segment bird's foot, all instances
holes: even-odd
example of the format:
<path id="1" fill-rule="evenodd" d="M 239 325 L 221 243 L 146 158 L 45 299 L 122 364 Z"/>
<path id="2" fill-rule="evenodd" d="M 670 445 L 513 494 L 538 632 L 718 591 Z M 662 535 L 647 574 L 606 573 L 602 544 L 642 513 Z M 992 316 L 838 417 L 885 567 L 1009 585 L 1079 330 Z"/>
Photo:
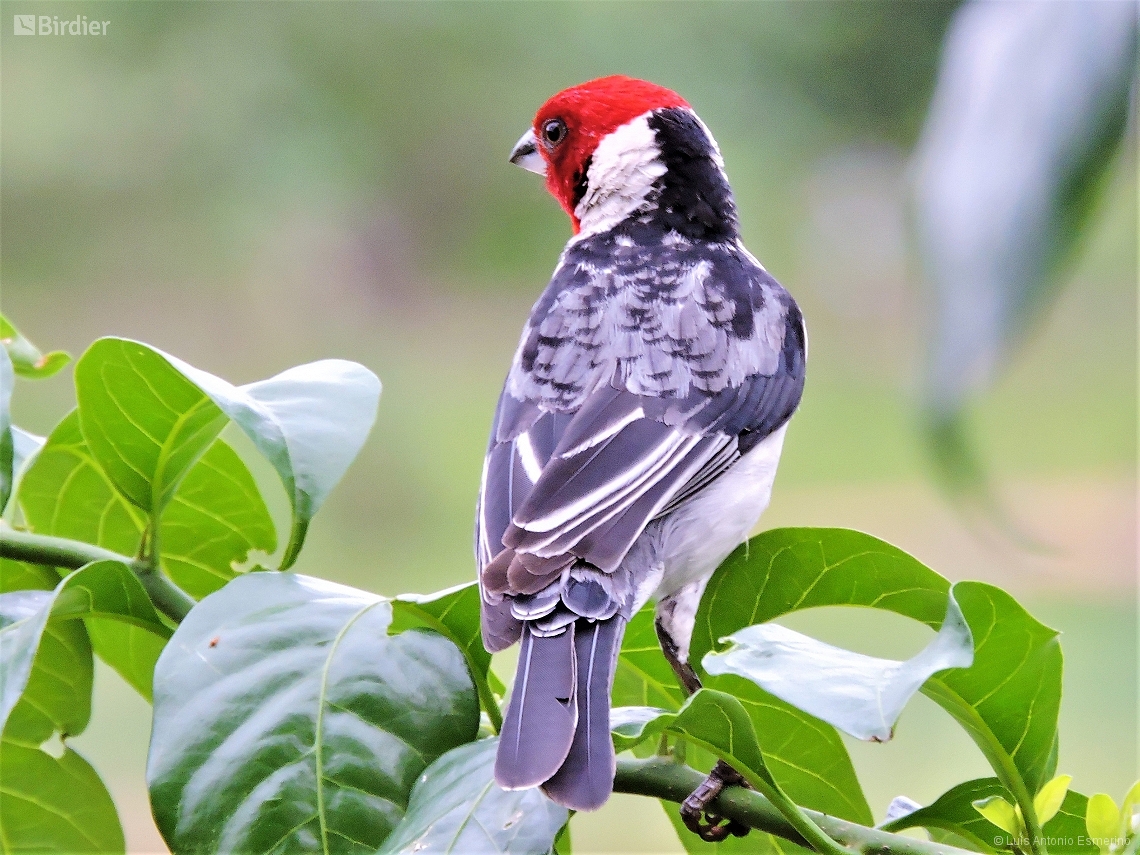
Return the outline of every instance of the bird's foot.
<path id="1" fill-rule="evenodd" d="M 717 815 L 708 813 L 707 808 L 717 797 L 726 786 L 749 786 L 743 776 L 725 762 L 719 760 L 706 779 L 690 794 L 682 804 L 680 813 L 685 826 L 691 831 L 707 842 L 719 842 L 725 840 L 729 835 L 743 837 L 748 833 L 749 828 L 735 820 L 727 820 Z"/>

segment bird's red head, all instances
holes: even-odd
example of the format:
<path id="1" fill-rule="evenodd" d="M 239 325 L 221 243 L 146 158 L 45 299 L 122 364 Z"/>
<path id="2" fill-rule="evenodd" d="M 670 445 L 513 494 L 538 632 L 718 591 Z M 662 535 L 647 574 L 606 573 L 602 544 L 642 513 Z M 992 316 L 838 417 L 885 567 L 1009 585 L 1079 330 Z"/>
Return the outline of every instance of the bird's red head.
<path id="1" fill-rule="evenodd" d="M 546 186 L 574 221 L 575 233 L 580 227 L 575 213 L 576 189 L 584 180 L 588 162 L 599 142 L 616 129 L 648 111 L 665 108 L 690 106 L 676 92 L 646 81 L 618 75 L 597 79 L 563 90 L 548 100 L 537 112 L 532 128 L 538 152 L 545 164 Z"/>

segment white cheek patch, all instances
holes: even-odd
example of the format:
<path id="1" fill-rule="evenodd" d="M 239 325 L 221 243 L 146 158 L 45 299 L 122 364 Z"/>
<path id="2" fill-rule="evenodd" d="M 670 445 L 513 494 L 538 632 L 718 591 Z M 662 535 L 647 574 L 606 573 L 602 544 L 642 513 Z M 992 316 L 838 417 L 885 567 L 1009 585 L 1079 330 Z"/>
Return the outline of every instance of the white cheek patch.
<path id="1" fill-rule="evenodd" d="M 666 165 L 661 161 L 655 133 L 647 122 L 652 111 L 647 111 L 609 134 L 596 146 L 587 175 L 587 191 L 574 212 L 581 225 L 577 240 L 609 230 L 645 205 L 657 180 L 666 172 Z"/>

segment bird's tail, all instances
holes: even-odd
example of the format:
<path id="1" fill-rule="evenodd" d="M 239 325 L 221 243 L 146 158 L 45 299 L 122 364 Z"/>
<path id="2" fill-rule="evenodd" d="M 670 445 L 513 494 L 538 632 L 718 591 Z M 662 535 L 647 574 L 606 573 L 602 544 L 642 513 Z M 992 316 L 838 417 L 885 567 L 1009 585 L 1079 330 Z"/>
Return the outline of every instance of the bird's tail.
<path id="1" fill-rule="evenodd" d="M 506 789 L 518 789 L 540 785 L 552 800 L 574 810 L 593 810 L 605 803 L 612 791 L 616 762 L 609 726 L 610 697 L 617 657 L 625 627 L 622 616 L 600 621 L 577 620 L 556 637 L 535 637 L 525 623 L 514 687 L 501 734 L 495 769 L 496 781 Z"/>

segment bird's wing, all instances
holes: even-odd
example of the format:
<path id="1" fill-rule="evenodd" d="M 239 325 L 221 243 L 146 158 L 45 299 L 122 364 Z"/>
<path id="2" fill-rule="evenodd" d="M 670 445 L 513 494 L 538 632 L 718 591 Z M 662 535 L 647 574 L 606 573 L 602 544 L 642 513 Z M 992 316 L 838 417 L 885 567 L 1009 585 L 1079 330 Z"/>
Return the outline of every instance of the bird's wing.
<path id="1" fill-rule="evenodd" d="M 779 310 L 780 329 L 763 367 L 714 389 L 693 388 L 684 397 L 662 397 L 631 390 L 617 375 L 583 395 L 572 412 L 549 411 L 549 401 L 516 398 L 509 383 L 501 398 L 483 475 L 477 523 L 477 551 L 483 597 L 485 639 L 490 647 L 506 646 L 518 639 L 520 619 L 535 619 L 550 613 L 559 597 L 576 616 L 609 617 L 620 592 L 606 589 L 629 582 L 595 573 L 589 582 L 571 579 L 556 591 L 549 585 L 580 560 L 611 576 L 650 521 L 698 492 L 739 459 L 740 455 L 785 422 L 799 401 L 804 379 L 804 339 L 802 321 L 791 299 L 783 299 L 768 312 Z M 557 365 L 558 352 L 535 360 L 539 366 Z M 690 362 L 704 359 L 706 354 L 693 352 Z M 545 342 L 558 340 L 546 333 Z"/>

